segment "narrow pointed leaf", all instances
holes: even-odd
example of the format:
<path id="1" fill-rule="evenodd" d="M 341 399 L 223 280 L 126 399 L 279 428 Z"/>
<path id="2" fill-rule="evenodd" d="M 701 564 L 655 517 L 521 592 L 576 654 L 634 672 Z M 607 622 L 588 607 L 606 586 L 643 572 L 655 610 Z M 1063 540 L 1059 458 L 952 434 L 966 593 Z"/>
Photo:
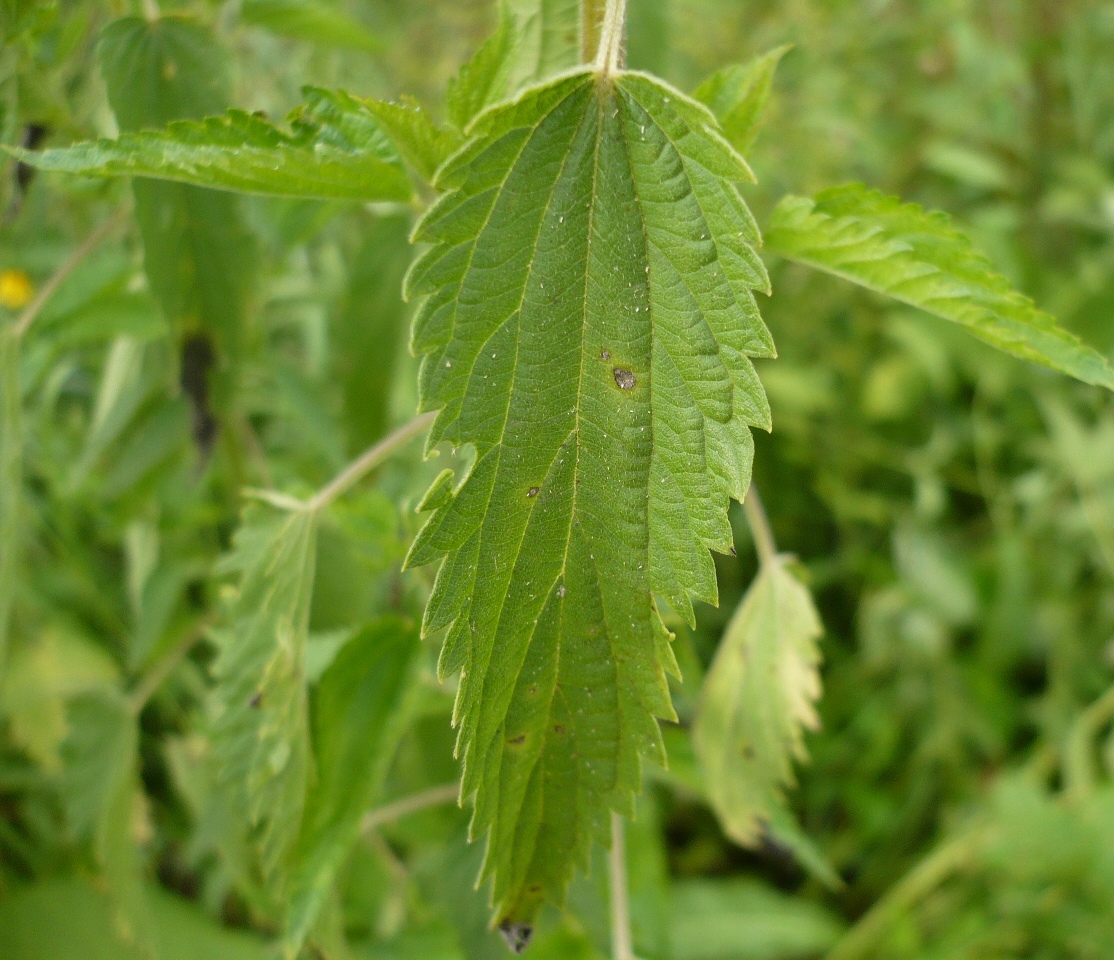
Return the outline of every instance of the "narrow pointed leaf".
<path id="1" fill-rule="evenodd" d="M 297 113 L 289 129 L 282 128 L 257 115 L 231 109 L 221 116 L 171 122 L 163 129 L 125 133 L 116 139 L 104 139 L 38 152 L 9 148 L 21 161 L 41 169 L 93 176 L 136 176 L 170 180 L 217 189 L 276 196 L 362 201 L 408 201 L 413 188 L 398 154 L 373 115 L 358 99 L 345 94 L 309 89 L 310 101 Z"/>
<path id="2" fill-rule="evenodd" d="M 240 8 L 241 21 L 248 25 L 258 27 L 276 35 L 330 47 L 347 48 L 373 52 L 380 50 L 384 44 L 360 23 L 348 15 L 335 4 L 321 0 L 244 0 Z"/>
<path id="3" fill-rule="evenodd" d="M 484 874 L 492 879 L 498 921 L 527 924 L 543 898 L 560 900 L 576 864 L 585 866 L 593 837 L 606 840 L 610 810 L 630 813 L 644 758 L 664 759 L 656 717 L 673 717 L 665 676 L 676 664 L 655 603 L 664 602 L 691 619 L 691 597 L 716 600 L 715 570 L 707 549 L 730 550 L 729 497 L 741 498 L 749 479 L 752 444 L 748 425 L 769 426 L 769 410 L 749 357 L 774 353 L 751 291 L 768 283 L 754 250 L 758 231 L 734 184 L 749 172 L 703 107 L 650 77 L 627 72 L 607 79 L 582 71 L 530 90 L 476 120 L 473 139 L 438 174 L 447 193 L 418 224 L 416 240 L 430 245 L 410 270 L 408 292 L 425 298 L 414 322 L 413 346 L 420 355 L 422 408 L 441 411 L 429 440 L 475 445 L 476 463 L 461 488 L 434 512 L 410 551 L 411 565 L 443 560 L 424 625 L 426 632 L 448 627 L 440 665 L 442 674 L 462 671 L 455 717 L 464 768 L 463 795 L 475 797 L 474 836 L 489 835 Z"/>
<path id="4" fill-rule="evenodd" d="M 20 548 L 20 510 L 22 495 L 22 423 L 19 366 L 19 341 L 12 323 L 6 323 L 0 329 L 0 690 L 3 686 L 6 667 L 12 605 L 16 586 L 16 577 Z"/>
<path id="5" fill-rule="evenodd" d="M 300 948 L 332 890 L 336 874 L 357 837 L 362 816 L 374 802 L 400 731 L 398 720 L 412 661 L 419 647 L 416 626 L 395 618 L 384 618 L 365 628 L 344 647 L 318 684 L 314 700 L 314 739 L 317 775 L 294 856 L 294 874 L 290 890 L 285 947 L 291 956 Z"/>
<path id="6" fill-rule="evenodd" d="M 793 823 L 783 816 L 783 790 L 794 783 L 793 760 L 805 758 L 803 731 L 820 725 L 814 704 L 820 693 L 818 640 L 823 631 L 808 590 L 787 570 L 781 557 L 763 566 L 729 625 L 703 685 L 693 738 L 711 802 L 727 834 L 743 845 L 756 845 L 769 825 L 782 828 Z"/>
<path id="7" fill-rule="evenodd" d="M 787 45 L 778 47 L 744 64 L 733 64 L 717 71 L 700 85 L 693 93 L 694 98 L 708 106 L 719 120 L 726 138 L 739 150 L 745 152 L 752 144 L 761 126 L 762 116 L 769 100 L 774 74 L 781 59 L 792 48 Z"/>
<path id="8" fill-rule="evenodd" d="M 215 634 L 221 651 L 216 667 L 217 685 L 214 691 L 214 747 L 221 778 L 252 825 L 266 867 L 275 870 L 297 834 L 304 802 L 309 756 L 305 659 L 316 547 L 316 518 L 308 510 L 279 514 L 268 507 L 250 508 L 236 537 L 234 551 L 224 562 L 224 570 L 240 572 L 240 582 L 226 627 Z"/>
<path id="9" fill-rule="evenodd" d="M 1114 389 L 1114 371 L 1100 354 L 1057 325 L 1054 318 L 1038 309 L 1030 299 L 1016 292 L 943 213 L 929 211 L 854 183 L 822 192 L 814 199 L 791 196 L 783 199 L 772 214 L 766 239 L 768 247 L 783 256 L 834 275 L 956 323 L 983 341 L 1014 356 L 1043 365 L 1091 384 Z"/>

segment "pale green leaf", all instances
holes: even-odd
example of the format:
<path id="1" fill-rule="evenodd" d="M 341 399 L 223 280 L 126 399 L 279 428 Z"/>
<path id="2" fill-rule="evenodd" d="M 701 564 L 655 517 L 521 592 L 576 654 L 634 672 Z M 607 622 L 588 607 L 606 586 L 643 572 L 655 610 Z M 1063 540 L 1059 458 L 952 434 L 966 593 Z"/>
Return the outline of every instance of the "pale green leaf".
<path id="1" fill-rule="evenodd" d="M 450 82 L 447 93 L 446 110 L 451 121 L 462 130 L 484 109 L 507 98 L 525 86 L 544 80 L 556 73 L 575 67 L 579 61 L 580 10 L 578 0 L 505 0 L 500 6 L 496 30 Z"/>
<path id="2" fill-rule="evenodd" d="M 408 292 L 425 299 L 414 320 L 413 346 L 420 355 L 422 409 L 440 410 L 429 440 L 475 445 L 476 463 L 458 491 L 433 514 L 412 547 L 409 564 L 444 560 L 425 616 L 425 632 L 448 628 L 440 665 L 441 675 L 462 671 L 455 715 L 464 767 L 463 795 L 475 797 L 473 835 L 490 835 L 484 874 L 492 878 L 498 921 L 527 924 L 543 897 L 560 900 L 576 865 L 586 866 L 592 838 L 606 839 L 610 810 L 630 813 L 643 759 L 664 759 L 656 717 L 674 717 L 665 674 L 676 667 L 657 601 L 692 618 L 691 598 L 716 601 L 715 569 L 707 549 L 731 550 L 728 499 L 742 497 L 749 480 L 752 445 L 748 425 L 769 426 L 769 410 L 749 357 L 774 353 L 752 292 L 768 282 L 753 248 L 758 232 L 734 182 L 749 175 L 745 164 L 718 133 L 709 111 L 649 76 L 627 72 L 607 79 L 582 71 L 534 89 L 478 118 L 472 141 L 441 170 L 438 184 L 448 191 L 416 228 L 416 240 L 430 245 L 408 275 Z"/>
<path id="3" fill-rule="evenodd" d="M 399 152 L 419 175 L 427 181 L 432 180 L 435 170 L 461 145 L 460 135 L 435 123 L 417 103 L 406 101 L 393 103 L 369 99 L 360 101 L 370 113 L 374 115 Z"/>
<path id="4" fill-rule="evenodd" d="M 323 0 L 244 0 L 239 10 L 242 23 L 261 28 L 277 35 L 310 42 L 329 47 L 348 48 L 373 52 L 381 49 L 383 44 L 361 24 L 334 4 Z"/>
<path id="5" fill-rule="evenodd" d="M 1041 364 L 1092 384 L 1114 389 L 1114 371 L 1101 355 L 1058 326 L 1054 318 L 1039 310 L 1030 299 L 1016 292 L 943 213 L 927 211 L 856 183 L 824 191 L 813 200 L 794 196 L 784 198 L 773 212 L 766 238 L 767 247 L 783 256 L 835 275 L 958 324 L 983 341 L 1017 357 Z"/>
<path id="6" fill-rule="evenodd" d="M 4 323 L 0 328 L 0 688 L 5 677 L 12 605 L 17 581 L 16 577 L 20 551 L 20 510 L 22 494 L 22 428 L 19 339 L 12 323 Z"/>
<path id="7" fill-rule="evenodd" d="M 743 64 L 733 64 L 717 71 L 702 83 L 694 92 L 694 98 L 707 105 L 719 119 L 725 136 L 739 151 L 746 151 L 751 146 L 761 126 L 762 115 L 769 101 L 774 73 L 781 59 L 792 48 L 787 45 L 778 47 Z"/>
<path id="8" fill-rule="evenodd" d="M 224 562 L 223 569 L 241 574 L 226 626 L 214 634 L 221 651 L 216 666 L 213 727 L 215 757 L 221 777 L 251 825 L 266 868 L 276 870 L 298 832 L 310 762 L 305 660 L 315 558 L 316 515 L 306 510 L 280 514 L 267 506 L 250 507 L 236 535 L 233 552 Z"/>
<path id="9" fill-rule="evenodd" d="M 694 742 L 711 803 L 727 835 L 744 846 L 758 843 L 767 825 L 779 821 L 784 789 L 794 783 L 793 760 L 805 758 L 803 730 L 818 728 L 819 720 L 814 704 L 820 693 L 818 640 L 823 630 L 808 590 L 786 569 L 784 558 L 776 558 L 762 567 L 727 628 L 702 689 L 694 731 Z"/>
<path id="10" fill-rule="evenodd" d="M 260 117 L 235 110 L 202 120 L 183 120 L 170 123 L 165 130 L 150 130 L 39 152 L 10 149 L 21 161 L 41 169 L 93 176 L 132 176 L 165 179 L 212 188 L 275 196 L 364 201 L 407 201 L 413 189 L 400 160 L 370 113 L 351 96 L 336 94 L 329 98 L 320 97 L 297 115 L 289 132 Z M 341 107 L 350 122 L 341 127 L 333 125 L 332 116 Z"/>
<path id="11" fill-rule="evenodd" d="M 384 618 L 364 629 L 345 646 L 322 677 L 314 696 L 314 740 L 317 774 L 294 855 L 293 877 L 287 898 L 288 908 L 285 943 L 288 954 L 296 954 L 333 889 L 336 875 L 358 834 L 361 818 L 375 799 L 399 734 L 399 711 L 407 686 L 411 663 L 419 645 L 416 628 L 396 618 Z"/>

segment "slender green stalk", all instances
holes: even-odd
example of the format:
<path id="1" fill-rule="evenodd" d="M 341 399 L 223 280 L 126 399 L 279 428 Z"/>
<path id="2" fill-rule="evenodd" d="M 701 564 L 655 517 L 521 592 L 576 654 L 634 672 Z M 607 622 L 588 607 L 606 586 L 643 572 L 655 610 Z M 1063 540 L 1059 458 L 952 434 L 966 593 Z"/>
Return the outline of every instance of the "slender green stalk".
<path id="1" fill-rule="evenodd" d="M 1093 790 L 1096 778 L 1092 754 L 1095 738 L 1103 727 L 1114 718 L 1114 685 L 1080 714 L 1070 730 L 1065 748 L 1063 767 L 1066 799 L 1070 801 L 1085 797 Z"/>
<path id="2" fill-rule="evenodd" d="M 627 0 L 608 0 L 600 29 L 598 47 L 595 64 L 597 69 L 605 75 L 613 74 L 624 66 L 624 53 L 625 29 Z"/>
<path id="3" fill-rule="evenodd" d="M 953 873 L 961 869 L 972 860 L 978 849 L 986 839 L 986 827 L 977 827 L 955 837 L 939 846 L 908 873 L 852 927 L 824 960 L 860 960 L 869 956 L 886 932 L 903 913 L 930 894 Z"/>
<path id="4" fill-rule="evenodd" d="M 306 505 L 308 509 L 316 511 L 325 508 L 366 475 L 384 462 L 416 436 L 424 432 L 432 423 L 436 416 L 436 412 L 428 412 L 417 417 L 376 444 L 355 460 L 314 496 Z"/>
<path id="5" fill-rule="evenodd" d="M 150 670 L 139 679 L 129 697 L 129 706 L 133 714 L 138 716 L 152 696 L 174 669 L 203 637 L 210 621 L 205 619 L 191 630 L 164 656 L 152 666 Z"/>
<path id="6" fill-rule="evenodd" d="M 756 486 L 752 483 L 748 490 L 743 503 L 745 514 L 754 540 L 760 563 L 764 566 L 774 561 L 777 555 L 777 549 L 770 524 Z"/>
<path id="7" fill-rule="evenodd" d="M 403 798 L 367 812 L 362 819 L 360 826 L 361 833 L 367 834 L 388 823 L 393 822 L 405 816 L 422 810 L 456 801 L 459 797 L 460 783 L 455 782 L 431 788 Z"/>
<path id="8" fill-rule="evenodd" d="M 612 955 L 614 960 L 635 960 L 631 932 L 623 818 L 619 814 L 611 813 L 611 848 L 609 856 Z"/>
<path id="9" fill-rule="evenodd" d="M 77 266 L 131 214 L 129 209 L 121 209 L 96 229 L 69 257 L 44 284 L 35 297 L 19 316 L 15 323 L 15 333 L 17 340 L 23 336 L 46 304 L 64 281 Z"/>
<path id="10" fill-rule="evenodd" d="M 19 342 L 17 330 L 9 324 L 0 328 L 0 678 L 3 678 L 10 625 L 10 616 L 16 582 L 16 566 L 18 558 L 20 537 L 20 500 L 22 481 L 22 449 L 21 394 L 19 371 Z"/>

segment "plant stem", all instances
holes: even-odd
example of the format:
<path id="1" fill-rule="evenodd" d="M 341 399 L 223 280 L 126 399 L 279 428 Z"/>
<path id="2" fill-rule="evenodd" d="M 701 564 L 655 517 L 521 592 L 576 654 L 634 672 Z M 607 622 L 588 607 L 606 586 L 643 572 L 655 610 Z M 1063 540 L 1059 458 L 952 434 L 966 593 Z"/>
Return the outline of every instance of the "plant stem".
<path id="1" fill-rule="evenodd" d="M 360 829 L 361 833 L 369 833 L 384 825 L 416 812 L 455 801 L 459 797 L 460 784 L 456 782 L 431 788 L 411 795 L 367 812 L 361 820 Z"/>
<path id="2" fill-rule="evenodd" d="M 985 827 L 978 827 L 960 834 L 939 846 L 908 873 L 852 927 L 824 960 L 858 960 L 869 955 L 885 932 L 900 915 L 932 892 L 951 874 L 970 862 L 985 837 Z"/>
<path id="3" fill-rule="evenodd" d="M 1114 718 L 1114 685 L 1080 714 L 1071 727 L 1065 747 L 1063 766 L 1065 799 L 1072 801 L 1085 797 L 1094 789 L 1095 777 L 1094 762 L 1092 757 L 1093 741 L 1103 726 Z"/>
<path id="4" fill-rule="evenodd" d="M 631 932 L 623 818 L 614 811 L 611 815 L 611 847 L 609 857 L 611 917 L 612 960 L 635 960 L 633 949 Z"/>
<path id="5" fill-rule="evenodd" d="M 423 432 L 432 422 L 436 416 L 436 412 L 428 412 L 417 417 L 373 446 L 354 461 L 307 502 L 306 507 L 314 512 L 326 507 L 371 471 L 380 465 L 417 435 Z"/>
<path id="6" fill-rule="evenodd" d="M 204 636 L 210 621 L 206 618 L 193 629 L 143 676 L 139 680 L 129 696 L 129 705 L 133 715 L 138 716 L 152 696 L 174 669 L 186 656 L 189 652 Z"/>
<path id="7" fill-rule="evenodd" d="M 122 209 L 98 227 L 69 257 L 44 284 L 35 297 L 19 316 L 14 325 L 15 339 L 21 339 L 46 304 L 62 283 L 83 260 L 114 230 L 130 215 L 128 209 Z"/>
<path id="8" fill-rule="evenodd" d="M 597 69 L 605 76 L 612 74 L 623 66 L 623 46 L 624 42 L 627 0 L 608 0 L 599 34 L 599 41 L 595 64 Z"/>
<path id="9" fill-rule="evenodd" d="M 745 513 L 755 544 L 761 565 L 765 566 L 773 562 L 777 555 L 777 549 L 770 524 L 756 486 L 752 482 L 748 490 L 743 503 Z"/>

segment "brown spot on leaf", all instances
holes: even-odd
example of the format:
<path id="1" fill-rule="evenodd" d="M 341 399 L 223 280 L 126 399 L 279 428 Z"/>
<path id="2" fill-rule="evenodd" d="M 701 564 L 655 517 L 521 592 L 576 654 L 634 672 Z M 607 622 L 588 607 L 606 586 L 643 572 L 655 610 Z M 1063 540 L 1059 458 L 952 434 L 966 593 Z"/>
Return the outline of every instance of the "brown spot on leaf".
<path id="1" fill-rule="evenodd" d="M 622 368 L 616 367 L 613 372 L 616 384 L 623 390 L 629 390 L 633 389 L 636 383 L 635 375 L 632 371 Z"/>
<path id="2" fill-rule="evenodd" d="M 536 497 L 540 491 L 540 486 L 531 486 L 527 492 L 527 497 L 532 498 Z"/>

